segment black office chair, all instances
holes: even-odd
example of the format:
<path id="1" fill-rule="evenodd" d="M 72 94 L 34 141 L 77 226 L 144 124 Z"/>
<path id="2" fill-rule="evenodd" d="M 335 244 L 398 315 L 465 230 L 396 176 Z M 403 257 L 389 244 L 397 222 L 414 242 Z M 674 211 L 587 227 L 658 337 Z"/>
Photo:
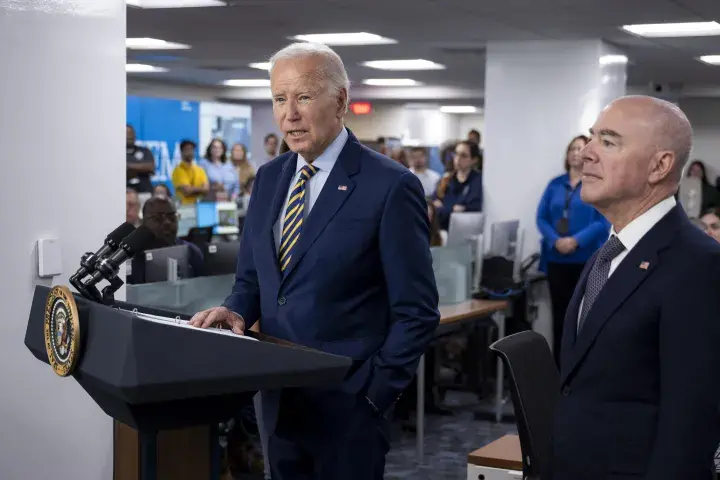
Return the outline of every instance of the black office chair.
<path id="1" fill-rule="evenodd" d="M 534 331 L 524 331 L 504 338 L 492 344 L 489 349 L 499 355 L 504 364 L 510 380 L 510 392 L 514 408 L 523 457 L 523 474 L 525 479 L 532 480 L 548 478 L 549 458 L 551 451 L 551 435 L 553 418 L 560 382 L 559 374 L 552 354 L 545 338 Z"/>

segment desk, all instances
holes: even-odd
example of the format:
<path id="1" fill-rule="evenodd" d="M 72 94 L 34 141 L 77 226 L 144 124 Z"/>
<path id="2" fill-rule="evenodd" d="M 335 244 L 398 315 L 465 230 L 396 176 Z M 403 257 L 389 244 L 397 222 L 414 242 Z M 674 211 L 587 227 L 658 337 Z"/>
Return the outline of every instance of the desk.
<path id="1" fill-rule="evenodd" d="M 490 315 L 498 327 L 498 339 L 505 337 L 505 312 L 510 304 L 504 300 L 477 300 L 473 299 L 455 304 L 439 306 L 441 318 L 439 328 L 448 325 L 454 325 L 468 321 L 475 321 Z M 416 447 L 418 462 L 422 463 L 424 458 L 424 450 L 425 372 L 425 358 L 423 354 L 418 365 L 417 374 L 416 439 L 417 443 Z M 495 406 L 496 421 L 500 422 L 502 418 L 504 379 L 504 365 L 498 360 L 497 365 L 496 393 Z"/>
<path id="2" fill-rule="evenodd" d="M 467 480 L 476 480 L 483 477 L 486 480 L 498 480 L 519 479 L 523 478 L 522 473 L 523 469 L 522 460 L 522 454 L 519 437 L 516 435 L 507 435 L 473 452 L 468 455 L 467 476 Z"/>

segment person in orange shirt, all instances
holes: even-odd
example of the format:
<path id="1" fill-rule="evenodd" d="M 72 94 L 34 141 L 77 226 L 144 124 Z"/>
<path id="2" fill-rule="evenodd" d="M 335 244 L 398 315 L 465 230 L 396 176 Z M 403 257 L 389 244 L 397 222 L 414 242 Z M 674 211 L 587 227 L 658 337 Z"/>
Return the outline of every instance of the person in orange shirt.
<path id="1" fill-rule="evenodd" d="M 209 191 L 209 183 L 205 170 L 195 163 L 196 144 L 189 140 L 183 140 L 180 145 L 181 155 L 181 161 L 175 168 L 172 174 L 172 182 L 178 199 L 181 204 L 192 204 L 202 200 Z"/>

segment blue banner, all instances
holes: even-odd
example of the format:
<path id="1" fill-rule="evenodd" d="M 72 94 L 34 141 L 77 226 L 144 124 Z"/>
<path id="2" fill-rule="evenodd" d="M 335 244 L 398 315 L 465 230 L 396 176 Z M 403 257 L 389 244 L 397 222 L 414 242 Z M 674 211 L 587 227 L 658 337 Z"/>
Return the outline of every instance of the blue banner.
<path id="1" fill-rule="evenodd" d="M 154 184 L 163 183 L 169 186 L 172 192 L 171 177 L 174 168 L 180 160 L 180 141 L 187 139 L 199 144 L 200 117 L 199 112 L 199 102 L 167 99 L 127 96 L 127 123 L 134 127 L 137 137 L 137 144 L 146 147 L 151 150 L 155 159 L 156 167 L 155 174 L 152 179 Z"/>

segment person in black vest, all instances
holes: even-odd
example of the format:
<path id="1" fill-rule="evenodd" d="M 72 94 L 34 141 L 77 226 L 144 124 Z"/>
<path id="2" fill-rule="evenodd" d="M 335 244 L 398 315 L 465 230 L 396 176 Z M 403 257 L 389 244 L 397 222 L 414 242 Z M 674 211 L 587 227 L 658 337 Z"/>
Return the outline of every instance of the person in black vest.
<path id="1" fill-rule="evenodd" d="M 126 181 L 126 186 L 133 189 L 139 193 L 152 193 L 153 187 L 150 179 L 155 171 L 155 160 L 151 151 L 147 148 L 142 146 L 136 145 L 136 133 L 132 125 L 126 124 L 126 170 L 127 174 Z"/>

